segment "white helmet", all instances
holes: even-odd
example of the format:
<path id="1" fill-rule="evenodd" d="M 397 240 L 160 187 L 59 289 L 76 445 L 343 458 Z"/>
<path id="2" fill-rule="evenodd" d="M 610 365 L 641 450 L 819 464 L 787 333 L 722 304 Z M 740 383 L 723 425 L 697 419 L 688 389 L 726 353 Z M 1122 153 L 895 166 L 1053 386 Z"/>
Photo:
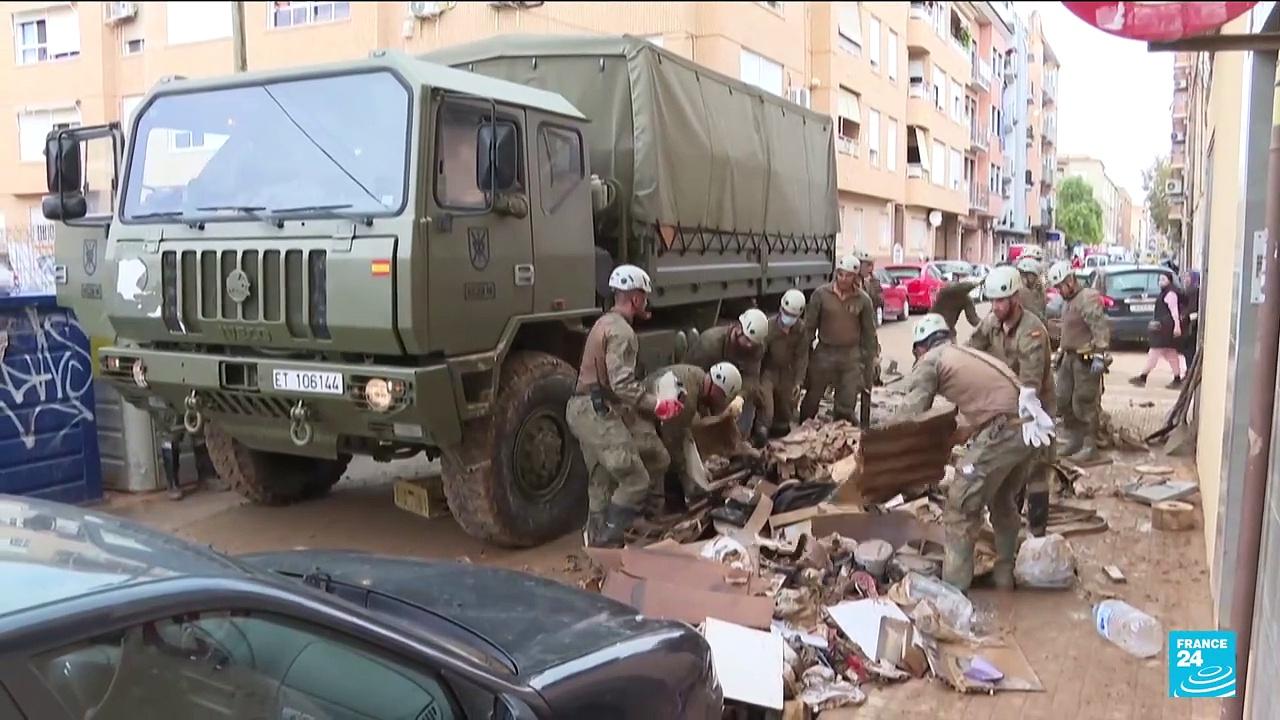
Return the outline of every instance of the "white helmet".
<path id="1" fill-rule="evenodd" d="M 642 269 L 633 265 L 620 265 L 613 270 L 609 279 L 609 287 L 615 290 L 621 291 L 640 290 L 646 293 L 652 293 L 652 287 L 649 275 Z"/>
<path id="2" fill-rule="evenodd" d="M 926 340 L 939 331 L 945 331 L 950 332 L 950 328 L 942 315 L 934 313 L 930 313 L 923 316 L 915 325 L 913 329 L 913 344 L 917 344 Z"/>
<path id="3" fill-rule="evenodd" d="M 837 270 L 846 272 L 855 273 L 859 271 L 861 263 L 856 253 L 850 253 L 841 257 L 837 264 Z"/>
<path id="4" fill-rule="evenodd" d="M 1028 257 L 1043 260 L 1044 258 L 1044 250 L 1041 246 L 1035 245 L 1031 245 L 1026 247 L 1025 247 L 1020 257 Z"/>
<path id="5" fill-rule="evenodd" d="M 799 316 L 803 314 L 806 308 L 806 300 L 803 292 L 798 289 L 789 289 L 782 297 L 780 305 L 781 311 L 793 316 Z"/>
<path id="6" fill-rule="evenodd" d="M 1072 275 L 1072 269 L 1070 263 L 1066 261 L 1057 261 L 1048 269 L 1047 280 L 1049 285 L 1055 287 L 1061 284 Z"/>
<path id="7" fill-rule="evenodd" d="M 1000 266 L 991 270 L 983 282 L 983 292 L 986 297 L 993 300 L 1007 298 L 1015 295 L 1021 286 L 1021 277 L 1018 270 L 1010 266 Z"/>
<path id="8" fill-rule="evenodd" d="M 711 367 L 709 374 L 713 384 L 722 390 L 726 398 L 731 399 L 736 397 L 742 388 L 742 378 L 739 370 L 730 362 L 720 362 Z"/>
<path id="9" fill-rule="evenodd" d="M 1041 271 L 1041 265 L 1039 259 L 1028 255 L 1024 255 L 1017 260 L 1015 266 L 1018 271 L 1033 274 L 1039 274 Z"/>
<path id="10" fill-rule="evenodd" d="M 756 345 L 763 345 L 767 339 L 769 331 L 769 322 L 765 313 L 758 309 L 752 308 L 742 313 L 738 319 L 744 334 Z"/>
<path id="11" fill-rule="evenodd" d="M 873 257 L 868 251 L 864 250 L 859 250 L 855 252 L 859 259 L 860 263 L 866 263 L 873 262 Z"/>

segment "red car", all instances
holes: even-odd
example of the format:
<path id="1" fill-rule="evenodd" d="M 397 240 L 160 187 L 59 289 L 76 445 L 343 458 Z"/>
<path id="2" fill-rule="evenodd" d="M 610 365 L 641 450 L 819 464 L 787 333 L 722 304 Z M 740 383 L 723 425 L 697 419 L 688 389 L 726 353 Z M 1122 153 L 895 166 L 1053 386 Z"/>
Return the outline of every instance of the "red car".
<path id="1" fill-rule="evenodd" d="M 883 307 L 877 311 L 877 326 L 888 320 L 905 320 L 909 314 L 907 292 L 904 286 L 900 284 L 887 272 L 883 269 L 878 268 L 874 272 L 881 285 Z"/>
<path id="2" fill-rule="evenodd" d="M 908 312 L 927 312 L 936 298 L 938 291 L 947 284 L 949 277 L 941 263 L 937 262 L 890 264 L 884 269 L 897 285 L 906 291 Z"/>

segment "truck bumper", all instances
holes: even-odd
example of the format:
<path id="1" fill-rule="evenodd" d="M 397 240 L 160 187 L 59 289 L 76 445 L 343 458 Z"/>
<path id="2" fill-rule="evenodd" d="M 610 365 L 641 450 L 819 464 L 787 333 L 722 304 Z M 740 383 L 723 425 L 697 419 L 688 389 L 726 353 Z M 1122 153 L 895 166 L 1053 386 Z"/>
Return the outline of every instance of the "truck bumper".
<path id="1" fill-rule="evenodd" d="M 456 444 L 461 438 L 461 423 L 450 370 L 445 364 L 417 367 L 324 363 L 105 346 L 100 352 L 101 373 L 134 405 L 163 410 L 172 409 L 181 418 L 193 393 L 202 418 L 212 421 L 250 447 L 303 454 L 334 455 L 342 437 L 366 438 L 394 443 L 441 447 Z M 328 393 L 276 390 L 274 379 L 277 370 L 334 374 L 342 376 L 341 390 L 330 384 Z M 387 411 L 373 410 L 365 396 L 365 383 L 377 377 L 404 388 Z M 301 448 L 288 437 L 293 411 L 302 402 L 315 438 Z"/>

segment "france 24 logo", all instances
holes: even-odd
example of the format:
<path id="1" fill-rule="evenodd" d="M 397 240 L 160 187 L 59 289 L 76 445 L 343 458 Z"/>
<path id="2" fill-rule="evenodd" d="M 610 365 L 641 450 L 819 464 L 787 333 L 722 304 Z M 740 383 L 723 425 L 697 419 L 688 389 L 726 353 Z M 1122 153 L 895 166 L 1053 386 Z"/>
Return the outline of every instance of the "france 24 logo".
<path id="1" fill-rule="evenodd" d="M 1175 631 L 1170 633 L 1168 645 L 1169 697 L 1188 698 L 1223 698 L 1236 696 L 1236 633 L 1232 631 Z"/>

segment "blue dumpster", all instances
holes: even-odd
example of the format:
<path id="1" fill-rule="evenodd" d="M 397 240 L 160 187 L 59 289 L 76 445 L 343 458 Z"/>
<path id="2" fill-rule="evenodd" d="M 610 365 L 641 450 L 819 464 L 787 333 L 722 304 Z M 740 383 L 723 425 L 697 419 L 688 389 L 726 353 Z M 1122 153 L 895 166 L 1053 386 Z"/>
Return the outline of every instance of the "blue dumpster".
<path id="1" fill-rule="evenodd" d="M 28 495 L 74 504 L 101 499 L 102 483 L 96 422 L 90 344 L 71 311 L 58 307 L 52 295 L 0 297 L 0 493 Z"/>

